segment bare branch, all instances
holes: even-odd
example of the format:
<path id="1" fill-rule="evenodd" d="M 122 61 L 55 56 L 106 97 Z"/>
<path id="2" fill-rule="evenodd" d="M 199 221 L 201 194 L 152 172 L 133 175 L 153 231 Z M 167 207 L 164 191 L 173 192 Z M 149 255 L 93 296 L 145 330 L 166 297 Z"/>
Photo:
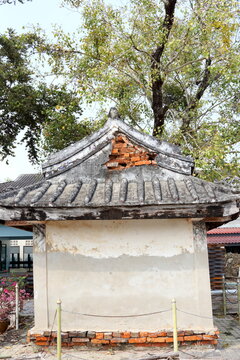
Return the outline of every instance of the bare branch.
<path id="1" fill-rule="evenodd" d="M 152 61 L 155 61 L 154 57 L 146 51 L 138 48 L 136 45 L 133 40 L 132 35 L 128 35 L 130 36 L 128 37 L 131 41 L 134 49 L 139 52 L 143 54 L 148 56 Z"/>
<path id="2" fill-rule="evenodd" d="M 197 62 L 200 62 L 207 59 L 204 57 L 190 61 L 187 62 L 182 65 L 172 69 L 170 69 L 166 72 L 164 73 L 168 73 L 176 71 L 185 67 L 186 66 L 193 64 Z"/>

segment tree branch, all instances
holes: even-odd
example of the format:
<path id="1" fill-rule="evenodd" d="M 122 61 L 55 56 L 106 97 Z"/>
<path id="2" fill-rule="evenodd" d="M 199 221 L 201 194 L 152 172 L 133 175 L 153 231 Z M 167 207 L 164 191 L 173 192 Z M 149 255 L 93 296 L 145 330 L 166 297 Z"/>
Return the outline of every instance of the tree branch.
<path id="1" fill-rule="evenodd" d="M 204 72 L 202 80 L 200 82 L 195 96 L 196 100 L 200 100 L 208 86 L 209 86 L 210 82 L 210 72 L 209 68 L 211 65 L 211 59 L 209 55 L 208 59 L 206 59 Z"/>
<path id="2" fill-rule="evenodd" d="M 165 15 L 162 26 L 163 30 L 164 33 L 165 31 L 165 35 L 163 39 L 161 44 L 160 44 L 152 55 L 156 62 L 159 63 L 169 36 L 171 31 L 174 19 L 174 13 L 177 0 L 164 0 Z"/>

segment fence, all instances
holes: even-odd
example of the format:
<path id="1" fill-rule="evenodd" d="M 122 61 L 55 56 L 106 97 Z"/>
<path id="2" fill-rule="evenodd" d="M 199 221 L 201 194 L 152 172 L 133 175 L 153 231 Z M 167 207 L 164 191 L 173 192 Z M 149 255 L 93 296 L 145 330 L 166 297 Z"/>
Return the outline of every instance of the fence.
<path id="1" fill-rule="evenodd" d="M 61 360 L 62 348 L 62 314 L 66 313 L 71 314 L 82 316 L 100 318 L 116 318 L 114 319 L 125 318 L 139 317 L 146 316 L 157 315 L 162 313 L 171 312 L 172 316 L 173 334 L 173 348 L 174 350 L 173 357 L 167 357 L 171 359 L 175 359 L 178 353 L 178 347 L 179 337 L 177 325 L 177 314 L 182 313 L 186 314 L 190 316 L 213 320 L 213 317 L 204 316 L 197 314 L 190 313 L 177 308 L 176 301 L 177 300 L 173 299 L 171 308 L 164 310 L 148 313 L 144 313 L 132 315 L 109 315 L 91 314 L 76 312 L 69 311 L 62 308 L 62 304 L 61 300 L 57 300 L 57 307 L 54 318 L 50 335 L 52 333 L 55 321 L 57 318 L 57 360 Z M 212 337 L 209 335 L 205 335 L 207 336 Z"/>
<path id="2" fill-rule="evenodd" d="M 28 268 L 29 272 L 33 267 L 33 261 L 30 254 L 27 254 L 27 260 L 22 261 L 21 259 L 20 261 L 20 254 L 11 254 L 11 258 L 10 265 L 11 268 L 18 268 L 16 269 L 24 268 Z"/>
<path id="3" fill-rule="evenodd" d="M 225 316 L 228 314 L 237 314 L 240 324 L 240 277 L 231 277 L 226 278 L 223 276 L 221 281 L 222 285 L 222 289 L 212 291 L 212 298 L 213 310 L 214 314 L 222 314 Z"/>

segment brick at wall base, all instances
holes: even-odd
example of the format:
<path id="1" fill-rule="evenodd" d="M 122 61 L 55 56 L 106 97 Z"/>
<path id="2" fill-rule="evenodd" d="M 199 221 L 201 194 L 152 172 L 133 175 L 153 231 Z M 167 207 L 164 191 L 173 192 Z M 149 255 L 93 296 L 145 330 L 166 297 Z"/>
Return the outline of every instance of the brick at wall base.
<path id="1" fill-rule="evenodd" d="M 159 347 L 168 347 L 172 345 L 173 341 L 172 332 L 161 331 L 153 332 L 143 332 L 145 331 L 137 332 L 114 332 L 74 331 L 62 332 L 62 347 L 85 346 L 89 347 L 118 346 Z M 197 331 L 196 332 L 187 330 L 178 332 L 178 341 L 180 345 L 188 345 L 192 344 L 201 345 L 216 345 L 218 341 L 219 330 L 210 333 L 206 333 Z M 57 333 L 46 331 L 41 334 L 34 334 L 28 333 L 27 338 L 28 342 L 32 342 L 39 346 L 56 346 L 57 340 Z"/>

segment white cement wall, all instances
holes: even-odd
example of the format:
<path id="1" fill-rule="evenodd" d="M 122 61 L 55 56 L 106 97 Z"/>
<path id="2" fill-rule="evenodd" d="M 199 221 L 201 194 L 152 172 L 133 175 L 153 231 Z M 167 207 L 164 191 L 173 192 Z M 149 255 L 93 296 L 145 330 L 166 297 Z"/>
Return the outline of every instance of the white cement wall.
<path id="1" fill-rule="evenodd" d="M 58 297 L 62 300 L 63 310 L 72 312 L 105 315 L 130 315 L 147 313 L 170 309 L 172 298 L 176 298 L 178 308 L 183 311 L 204 316 L 205 318 L 195 317 L 181 312 L 178 313 L 178 327 L 184 329 L 203 330 L 207 331 L 213 328 L 212 320 L 206 318 L 212 316 L 206 241 L 204 226 L 194 225 L 190 220 L 180 219 L 170 219 L 168 220 L 134 220 L 76 221 L 48 222 L 46 226 L 46 245 L 43 236 L 35 235 L 34 248 L 35 313 L 35 331 L 44 330 L 51 327 Z M 171 312 L 148 316 L 115 319 L 89 317 L 63 312 L 63 330 L 125 331 L 127 330 L 136 331 L 140 330 L 153 331 L 172 328 Z"/>

